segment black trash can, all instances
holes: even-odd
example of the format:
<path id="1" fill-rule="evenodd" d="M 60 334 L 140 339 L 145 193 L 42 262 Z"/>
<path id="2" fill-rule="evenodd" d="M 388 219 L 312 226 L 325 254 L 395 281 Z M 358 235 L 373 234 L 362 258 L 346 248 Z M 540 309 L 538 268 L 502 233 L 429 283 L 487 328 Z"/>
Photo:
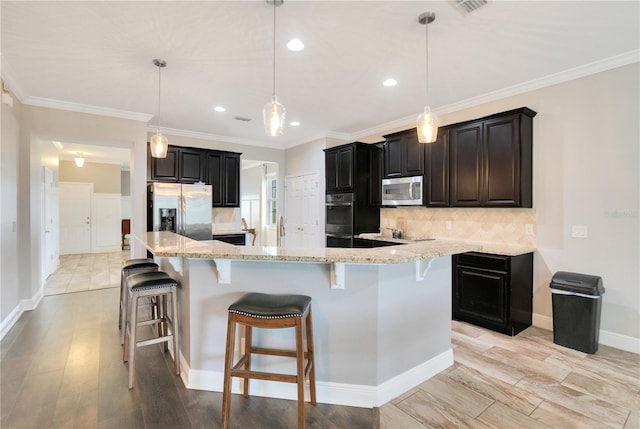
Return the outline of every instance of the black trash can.
<path id="1" fill-rule="evenodd" d="M 555 273 L 551 281 L 550 286 L 552 293 L 553 319 L 553 331 L 554 343 L 591 354 L 596 353 L 598 346 L 602 295 L 605 291 L 601 277 L 590 275 L 560 271 Z"/>

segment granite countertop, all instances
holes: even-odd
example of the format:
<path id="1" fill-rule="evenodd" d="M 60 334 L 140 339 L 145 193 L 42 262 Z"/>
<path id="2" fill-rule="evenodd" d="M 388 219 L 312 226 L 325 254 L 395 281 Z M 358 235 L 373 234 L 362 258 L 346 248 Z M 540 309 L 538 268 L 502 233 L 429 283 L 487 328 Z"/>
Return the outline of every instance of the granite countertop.
<path id="1" fill-rule="evenodd" d="M 182 257 L 198 259 L 218 259 L 280 261 L 289 262 L 326 262 L 376 264 L 389 264 L 402 263 L 472 251 L 482 251 L 482 246 L 461 241 L 447 240 L 418 241 L 400 246 L 391 246 L 369 249 L 347 248 L 288 248 L 249 246 L 237 246 L 215 240 L 197 241 L 166 231 L 160 232 L 148 232 L 143 235 L 134 235 L 134 239 L 138 241 L 156 256 L 163 257 Z"/>
<path id="2" fill-rule="evenodd" d="M 484 253 L 496 254 L 506 256 L 516 256 L 533 252 L 537 249 L 535 247 L 498 243 L 492 243 L 472 241 L 463 241 L 467 244 L 480 246 L 480 250 L 474 250 Z M 446 243 L 446 242 L 459 243 L 462 241 L 458 240 L 450 240 L 446 238 L 418 237 L 408 237 L 404 239 L 395 239 L 391 237 L 385 236 L 379 233 L 364 233 L 353 237 L 358 238 L 372 240 L 378 240 L 388 242 L 394 242 L 400 244 L 409 244 L 431 240 Z"/>

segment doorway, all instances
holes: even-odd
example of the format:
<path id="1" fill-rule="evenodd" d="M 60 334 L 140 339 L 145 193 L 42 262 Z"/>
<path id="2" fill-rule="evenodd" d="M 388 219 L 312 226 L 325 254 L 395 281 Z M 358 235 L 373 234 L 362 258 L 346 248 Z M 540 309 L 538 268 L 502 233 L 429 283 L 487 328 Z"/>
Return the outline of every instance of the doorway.
<path id="1" fill-rule="evenodd" d="M 279 173 L 279 165 L 275 162 L 248 160 L 243 159 L 241 174 L 241 203 L 240 216 L 246 221 L 248 228 L 254 228 L 256 232 L 256 245 L 265 246 L 277 246 L 277 236 L 278 202 L 280 194 Z"/>
<path id="2" fill-rule="evenodd" d="M 93 189 L 93 184 L 86 183 L 59 182 L 59 209 L 60 216 L 59 220 L 60 230 L 60 255 L 91 253 L 91 204 Z"/>
<path id="3" fill-rule="evenodd" d="M 323 236 L 320 219 L 320 211 L 321 211 L 319 194 L 320 190 L 318 173 L 310 173 L 302 175 L 285 177 L 285 206 L 286 210 L 285 227 L 287 236 L 286 247 L 294 248 L 324 247 Z"/>

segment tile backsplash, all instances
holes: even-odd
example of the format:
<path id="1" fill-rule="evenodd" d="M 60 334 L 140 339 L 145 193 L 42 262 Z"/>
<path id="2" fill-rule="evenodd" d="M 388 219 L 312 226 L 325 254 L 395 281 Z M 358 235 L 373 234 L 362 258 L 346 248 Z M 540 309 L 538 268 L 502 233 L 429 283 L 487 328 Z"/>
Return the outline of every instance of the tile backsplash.
<path id="1" fill-rule="evenodd" d="M 240 209 L 236 208 L 212 208 L 212 220 L 213 218 L 212 229 L 212 233 L 220 232 L 239 231 L 241 228 L 240 213 Z"/>
<path id="2" fill-rule="evenodd" d="M 509 208 L 435 208 L 413 207 L 381 208 L 381 234 L 390 236 L 392 232 L 386 228 L 401 228 L 405 237 L 424 237 L 462 239 L 492 243 L 528 246 L 536 247 L 536 209 Z M 531 226 L 527 232 L 527 225 Z"/>

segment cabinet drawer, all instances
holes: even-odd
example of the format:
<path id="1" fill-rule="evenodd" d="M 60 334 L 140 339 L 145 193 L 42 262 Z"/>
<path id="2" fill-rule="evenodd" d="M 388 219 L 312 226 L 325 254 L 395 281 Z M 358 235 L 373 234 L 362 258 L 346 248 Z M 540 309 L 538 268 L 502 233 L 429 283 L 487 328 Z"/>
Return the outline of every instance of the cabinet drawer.
<path id="1" fill-rule="evenodd" d="M 464 254 L 455 255 L 458 265 L 463 265 L 491 270 L 509 271 L 509 257 L 507 256 L 498 255 L 474 252 L 462 253 Z"/>

